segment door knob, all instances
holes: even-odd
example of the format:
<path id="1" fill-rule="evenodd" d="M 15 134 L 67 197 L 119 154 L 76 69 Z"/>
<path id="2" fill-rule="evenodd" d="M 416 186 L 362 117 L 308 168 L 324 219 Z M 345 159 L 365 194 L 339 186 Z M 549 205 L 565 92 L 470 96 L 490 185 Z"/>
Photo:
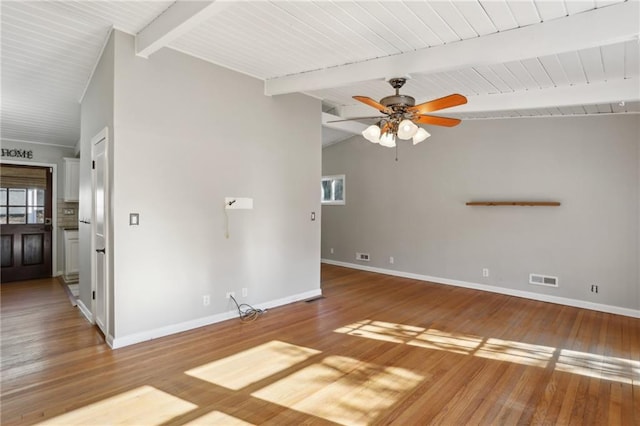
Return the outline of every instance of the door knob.
<path id="1" fill-rule="evenodd" d="M 99 253 L 105 254 L 105 248 L 101 248 L 103 249 L 96 249 L 96 252 Z"/>

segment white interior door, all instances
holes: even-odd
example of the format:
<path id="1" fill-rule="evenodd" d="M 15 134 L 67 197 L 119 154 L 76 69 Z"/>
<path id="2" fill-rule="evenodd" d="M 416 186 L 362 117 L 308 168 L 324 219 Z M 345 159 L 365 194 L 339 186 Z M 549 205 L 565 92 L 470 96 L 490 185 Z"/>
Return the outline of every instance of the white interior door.
<path id="1" fill-rule="evenodd" d="M 108 165 L 106 152 L 107 139 L 105 134 L 102 138 L 100 134 L 94 138 L 92 150 L 93 212 L 93 246 L 94 250 L 93 269 L 93 285 L 94 297 L 93 312 L 95 322 L 107 337 L 108 335 L 108 259 L 109 255 L 108 238 L 108 179 L 107 175 Z"/>

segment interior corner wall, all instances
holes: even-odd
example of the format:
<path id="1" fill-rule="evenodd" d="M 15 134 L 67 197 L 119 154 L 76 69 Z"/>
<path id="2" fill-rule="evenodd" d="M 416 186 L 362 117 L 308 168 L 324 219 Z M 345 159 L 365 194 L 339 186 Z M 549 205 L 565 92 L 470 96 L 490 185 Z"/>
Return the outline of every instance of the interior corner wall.
<path id="1" fill-rule="evenodd" d="M 335 261 L 489 286 L 634 310 L 640 309 L 638 258 L 640 185 L 639 176 L 639 114 L 563 118 L 544 118 L 466 121 L 456 128 L 430 128 L 431 138 L 416 146 L 403 142 L 398 150 L 398 162 L 394 161 L 395 150 L 373 145 L 359 136 L 323 149 L 323 175 L 346 174 L 346 206 L 323 206 L 322 225 L 322 258 Z M 465 202 L 479 200 L 549 200 L 562 202 L 561 207 L 470 207 Z M 530 272 L 559 277 L 559 287 L 545 287 L 528 284 Z M 370 253 L 371 261 L 367 263 L 354 260 L 356 252 Z M 482 277 L 482 268 L 489 268 L 489 277 Z M 591 285 L 600 286 L 597 294 L 590 291 Z"/>
<path id="2" fill-rule="evenodd" d="M 321 169 L 321 101 L 302 95 L 265 96 L 263 82 L 170 49 L 163 49 L 146 59 L 135 56 L 133 37 L 116 31 L 115 68 L 115 129 L 113 151 L 113 198 L 115 339 L 121 341 L 137 341 L 156 332 L 178 329 L 185 325 L 202 323 L 218 315 L 235 312 L 235 307 L 226 297 L 226 292 L 234 291 L 239 302 L 258 304 L 280 301 L 320 292 L 320 220 L 310 221 L 311 212 L 320 213 L 319 184 Z M 253 210 L 229 210 L 225 216 L 224 197 L 250 197 L 255 201 Z M 139 226 L 129 226 L 129 213 L 139 213 Z M 210 295 L 211 305 L 203 306 L 204 295 Z M 242 298 L 242 288 L 248 288 L 248 297 Z M 229 237 L 224 237 L 227 222 Z"/>
<path id="3" fill-rule="evenodd" d="M 81 103 L 80 171 L 79 204 L 78 220 L 80 220 L 79 227 L 79 298 L 83 306 L 91 310 L 92 299 L 91 294 L 92 290 L 91 285 L 91 225 L 83 222 L 90 222 L 92 215 L 91 150 L 91 139 L 106 127 L 112 132 L 114 121 L 113 109 L 114 105 L 114 36 L 112 32 L 99 60 Z M 113 324 L 109 324 L 109 330 L 113 330 Z M 108 318 L 113 319 L 112 312 Z"/>

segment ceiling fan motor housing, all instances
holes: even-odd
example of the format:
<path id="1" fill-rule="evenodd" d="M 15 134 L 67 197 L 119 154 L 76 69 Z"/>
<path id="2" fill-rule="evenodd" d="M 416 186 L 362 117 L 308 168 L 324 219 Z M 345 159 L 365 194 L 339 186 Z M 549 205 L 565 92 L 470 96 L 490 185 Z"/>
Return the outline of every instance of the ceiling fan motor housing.
<path id="1" fill-rule="evenodd" d="M 381 99 L 380 103 L 386 107 L 390 108 L 396 113 L 400 112 L 401 113 L 405 112 L 406 108 L 410 107 L 415 105 L 415 100 L 413 97 L 406 95 L 399 95 L 399 89 L 405 84 L 406 80 L 405 78 L 391 78 L 388 82 L 396 91 L 395 95 L 388 96 L 382 99 Z"/>
<path id="2" fill-rule="evenodd" d="M 402 107 L 406 108 L 415 105 L 415 98 L 407 95 L 403 95 L 397 94 L 398 95 L 393 95 L 385 97 L 386 98 L 381 99 L 380 103 L 386 107 L 389 107 L 395 110 L 399 108 L 396 107 Z"/>

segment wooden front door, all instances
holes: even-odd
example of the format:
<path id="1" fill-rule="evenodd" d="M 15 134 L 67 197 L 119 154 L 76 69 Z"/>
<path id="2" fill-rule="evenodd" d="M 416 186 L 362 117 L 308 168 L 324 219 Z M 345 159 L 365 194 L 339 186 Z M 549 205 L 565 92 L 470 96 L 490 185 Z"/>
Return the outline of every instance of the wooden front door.
<path id="1" fill-rule="evenodd" d="M 52 225 L 51 221 L 52 213 L 52 171 L 47 167 L 20 166 L 1 164 L 0 169 L 0 234 L 1 282 L 5 282 L 50 277 L 52 273 Z"/>

